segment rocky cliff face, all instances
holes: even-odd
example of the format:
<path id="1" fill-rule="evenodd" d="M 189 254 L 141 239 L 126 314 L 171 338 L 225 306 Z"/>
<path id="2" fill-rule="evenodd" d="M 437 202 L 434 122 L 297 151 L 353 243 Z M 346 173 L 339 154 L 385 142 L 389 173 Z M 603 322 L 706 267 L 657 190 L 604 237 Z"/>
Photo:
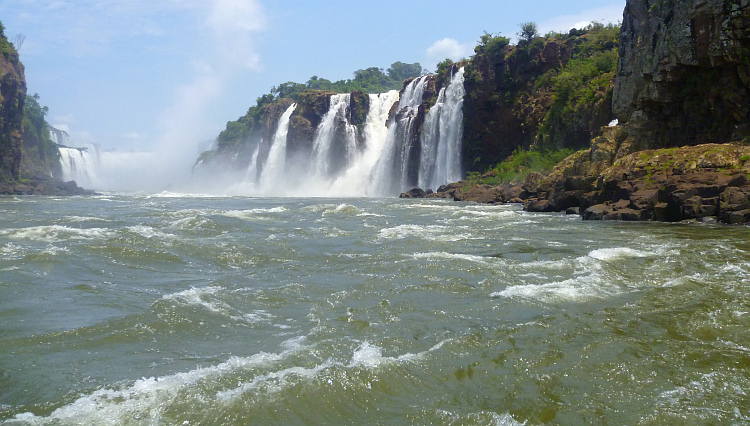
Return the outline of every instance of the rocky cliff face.
<path id="1" fill-rule="evenodd" d="M 567 88 L 560 93 L 558 85 L 552 83 L 572 60 L 583 60 L 610 53 L 615 56 L 616 40 L 603 40 L 609 29 L 595 28 L 590 31 L 573 32 L 561 34 L 556 38 L 537 38 L 520 42 L 518 46 L 507 46 L 501 49 L 492 48 L 492 42 L 477 47 L 476 53 L 467 66 L 465 89 L 467 94 L 464 104 L 465 125 L 464 130 L 465 170 L 482 172 L 508 157 L 519 147 L 527 149 L 533 146 L 541 148 L 581 148 L 587 146 L 592 138 L 598 136 L 601 128 L 612 120 L 611 100 L 614 72 L 600 71 L 596 77 L 602 80 L 602 87 L 597 87 L 584 99 Z"/>
<path id="2" fill-rule="evenodd" d="M 621 122 L 630 123 L 642 134 L 638 144 L 622 154 L 626 155 L 637 150 L 744 140 L 750 142 L 750 0 L 627 0 L 620 38 L 620 58 L 613 99 L 613 110 Z"/>
<path id="3" fill-rule="evenodd" d="M 20 175 L 20 166 L 22 154 L 22 128 L 26 95 L 26 85 L 23 66 L 19 60 L 18 53 L 0 32 L 0 176 L 0 180 L 5 181 L 18 179 Z"/>
<path id="4" fill-rule="evenodd" d="M 526 203 L 526 209 L 533 211 L 557 211 L 578 207 L 584 219 L 644 220 L 675 221 L 700 219 L 734 223 L 750 222 L 750 97 L 750 0 L 628 0 L 620 36 L 620 58 L 613 99 L 613 109 L 623 124 L 605 128 L 601 136 L 593 140 L 589 149 L 570 156 L 532 190 L 532 199 Z"/>

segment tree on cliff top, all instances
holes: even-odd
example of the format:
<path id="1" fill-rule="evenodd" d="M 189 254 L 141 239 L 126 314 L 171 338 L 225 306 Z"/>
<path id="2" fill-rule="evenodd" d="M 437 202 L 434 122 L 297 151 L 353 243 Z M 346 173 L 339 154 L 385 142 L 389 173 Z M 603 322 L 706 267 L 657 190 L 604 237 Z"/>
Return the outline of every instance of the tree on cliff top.
<path id="1" fill-rule="evenodd" d="M 485 33 L 480 38 L 479 42 L 474 50 L 477 55 L 482 55 L 493 56 L 498 54 L 510 45 L 510 39 L 499 34 L 492 34 L 485 31 Z"/>
<path id="2" fill-rule="evenodd" d="M 535 38 L 539 36 L 537 23 L 531 22 L 527 22 L 520 25 L 520 30 L 518 34 L 521 41 L 529 42 Z"/>
<path id="3" fill-rule="evenodd" d="M 423 69 L 419 63 L 408 64 L 400 62 L 395 62 L 387 69 L 387 73 L 389 77 L 393 80 L 397 82 L 402 82 L 407 79 L 417 77 L 423 74 Z"/>

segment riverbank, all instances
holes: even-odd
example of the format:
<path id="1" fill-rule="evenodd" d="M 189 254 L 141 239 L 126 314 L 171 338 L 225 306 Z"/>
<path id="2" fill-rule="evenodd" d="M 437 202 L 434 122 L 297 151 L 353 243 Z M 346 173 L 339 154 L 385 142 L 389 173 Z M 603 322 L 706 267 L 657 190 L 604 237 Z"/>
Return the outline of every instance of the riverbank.
<path id="1" fill-rule="evenodd" d="M 63 182 L 58 180 L 48 179 L 36 179 L 34 180 L 25 180 L 0 182 L 0 195 L 38 195 L 61 196 L 86 195 L 96 195 L 95 191 L 89 190 L 79 187 L 75 181 Z"/>
<path id="2" fill-rule="evenodd" d="M 402 198 L 451 198 L 457 201 L 469 201 L 494 204 L 510 202 L 524 204 L 524 210 L 531 212 L 565 212 L 579 215 L 586 220 L 660 221 L 666 222 L 693 221 L 717 222 L 732 224 L 750 223 L 750 147 L 736 144 L 705 144 L 696 146 L 639 151 L 611 162 L 610 156 L 597 145 L 568 157 L 547 176 L 531 172 L 523 183 L 508 183 L 500 185 L 473 184 L 465 181 L 443 186 L 433 193 L 415 189 L 401 195 Z"/>

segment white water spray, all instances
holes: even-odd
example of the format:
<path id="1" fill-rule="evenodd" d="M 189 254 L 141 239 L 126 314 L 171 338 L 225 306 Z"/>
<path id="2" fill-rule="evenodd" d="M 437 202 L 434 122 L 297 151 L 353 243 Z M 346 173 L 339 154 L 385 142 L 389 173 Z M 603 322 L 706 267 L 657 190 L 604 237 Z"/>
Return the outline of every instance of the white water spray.
<path id="1" fill-rule="evenodd" d="M 71 148 L 59 146 L 61 169 L 62 167 L 62 181 L 75 181 L 80 186 L 86 188 L 91 188 L 99 184 L 98 172 L 99 152 L 97 146 L 90 146 L 86 148 Z"/>
<path id="2" fill-rule="evenodd" d="M 391 108 L 399 99 L 399 92 L 394 90 L 383 94 L 369 94 L 370 106 L 364 130 L 365 149 L 350 161 L 350 166 L 343 175 L 339 176 L 331 186 L 329 196 L 359 196 L 364 195 L 368 196 L 377 195 L 372 187 L 372 175 L 376 165 L 381 157 L 387 140 L 389 131 L 386 125 Z"/>
<path id="3" fill-rule="evenodd" d="M 373 176 L 371 193 L 383 196 L 397 194 L 401 191 L 418 184 L 408 174 L 410 163 L 413 159 L 412 152 L 415 147 L 413 143 L 414 129 L 414 122 L 418 114 L 428 82 L 428 76 L 422 76 L 410 82 L 405 89 L 403 96 L 399 99 L 398 109 L 394 121 L 390 124 L 386 144 Z"/>
<path id="4" fill-rule="evenodd" d="M 350 160 L 356 155 L 357 145 L 357 128 L 350 123 L 349 110 L 351 99 L 351 94 L 338 94 L 331 96 L 329 110 L 324 116 L 316 132 L 313 143 L 313 151 L 312 180 L 319 182 L 327 182 L 336 171 L 337 162 Z M 343 140 L 337 147 L 336 143 L 339 130 L 341 130 Z M 340 155 L 343 149 L 345 155 Z"/>
<path id="5" fill-rule="evenodd" d="M 284 113 L 279 120 L 275 134 L 273 139 L 265 166 L 262 171 L 259 182 L 260 190 L 264 193 L 269 193 L 275 189 L 282 189 L 278 185 L 283 185 L 283 177 L 285 173 L 287 146 L 287 137 L 290 118 L 296 107 L 296 103 L 291 105 Z"/>
<path id="6" fill-rule="evenodd" d="M 418 187 L 425 189 L 436 189 L 441 185 L 460 180 L 462 176 L 461 157 L 461 145 L 463 129 L 463 103 L 465 94 L 464 83 L 464 68 L 460 68 L 452 78 L 449 87 L 441 89 L 436 103 L 427 114 L 425 120 L 421 137 L 422 151 L 419 172 Z"/>

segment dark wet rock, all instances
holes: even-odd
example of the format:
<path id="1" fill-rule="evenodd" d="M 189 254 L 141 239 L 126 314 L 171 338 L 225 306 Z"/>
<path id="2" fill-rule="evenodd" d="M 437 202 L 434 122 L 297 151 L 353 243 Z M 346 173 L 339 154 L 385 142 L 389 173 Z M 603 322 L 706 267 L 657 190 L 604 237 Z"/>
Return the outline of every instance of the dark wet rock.
<path id="1" fill-rule="evenodd" d="M 41 180 L 10 182 L 0 182 L 0 195 L 36 195 L 59 196 L 86 195 L 97 195 L 94 191 L 84 189 L 79 187 L 75 181 L 63 182 L 50 179 L 48 180 Z"/>
<path id="2" fill-rule="evenodd" d="M 406 192 L 400 194 L 399 198 L 424 198 L 426 192 L 420 188 L 414 188 Z"/>
<path id="3" fill-rule="evenodd" d="M 478 185 L 465 190 L 459 190 L 454 193 L 454 201 L 467 201 L 490 204 L 501 204 L 506 202 L 506 196 L 501 187 L 493 185 Z"/>

